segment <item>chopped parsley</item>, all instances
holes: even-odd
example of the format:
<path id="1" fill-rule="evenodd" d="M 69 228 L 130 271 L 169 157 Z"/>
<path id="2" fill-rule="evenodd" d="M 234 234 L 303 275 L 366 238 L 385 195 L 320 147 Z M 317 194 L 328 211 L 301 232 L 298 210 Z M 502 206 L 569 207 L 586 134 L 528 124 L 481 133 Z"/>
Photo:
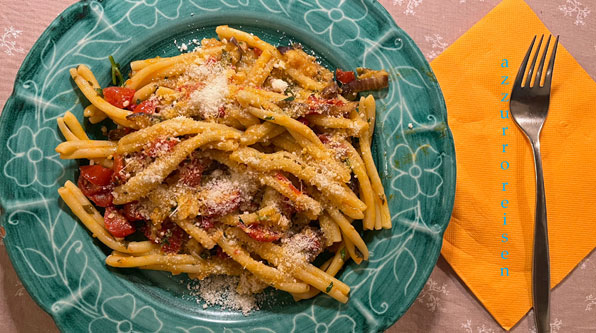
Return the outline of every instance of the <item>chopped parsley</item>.
<path id="1" fill-rule="evenodd" d="M 244 224 L 246 223 L 241 219 L 243 218 L 239 217 L 238 220 L 239 218 L 239 223 Z"/>
<path id="2" fill-rule="evenodd" d="M 221 62 L 226 63 L 230 63 L 231 61 L 231 57 L 229 53 L 225 50 L 222 50 L 221 57 Z"/>
<path id="3" fill-rule="evenodd" d="M 94 213 L 94 210 L 92 206 L 90 205 L 84 205 L 82 206 L 86 213 L 90 214 L 91 215 L 95 214 Z"/>
<path id="4" fill-rule="evenodd" d="M 349 167 L 351 167 L 351 163 L 349 158 L 346 158 L 342 161 Z"/>
<path id="5" fill-rule="evenodd" d="M 136 103 L 138 106 L 141 102 L 141 100 L 139 99 L 138 100 L 137 98 Z"/>
<path id="6" fill-rule="evenodd" d="M 276 119 L 272 116 L 268 116 L 263 119 L 266 120 L 271 121 Z"/>
<path id="7" fill-rule="evenodd" d="M 116 86 L 122 86 L 124 83 L 124 79 L 121 73 L 120 68 L 120 64 L 115 62 L 115 61 L 112 55 L 110 55 L 109 58 L 111 65 L 111 70 L 112 84 Z"/>
<path id="8" fill-rule="evenodd" d="M 333 286 L 333 282 L 331 282 L 327 287 L 325 291 L 327 293 L 328 293 L 332 290 Z"/>
<path id="9" fill-rule="evenodd" d="M 98 96 L 103 97 L 103 90 L 100 88 L 96 88 L 95 91 L 96 92 Z"/>
<path id="10" fill-rule="evenodd" d="M 161 240 L 161 244 L 164 244 L 169 245 L 169 240 L 173 233 L 172 234 L 172 230 L 168 229 L 165 234 Z"/>
<path id="11" fill-rule="evenodd" d="M 282 101 L 287 102 L 293 101 L 295 100 L 295 96 L 293 95 L 292 95 L 288 97 L 282 100 Z"/>
<path id="12" fill-rule="evenodd" d="M 343 247 L 341 251 L 340 252 L 341 258 L 344 262 L 346 258 L 346 249 L 344 248 Z"/>

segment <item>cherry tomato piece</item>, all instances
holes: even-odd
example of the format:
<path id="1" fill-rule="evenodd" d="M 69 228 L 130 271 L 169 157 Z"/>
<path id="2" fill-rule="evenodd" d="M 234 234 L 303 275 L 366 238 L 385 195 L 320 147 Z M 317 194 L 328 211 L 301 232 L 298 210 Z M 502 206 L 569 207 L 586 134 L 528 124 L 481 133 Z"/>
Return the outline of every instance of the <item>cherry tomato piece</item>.
<path id="1" fill-rule="evenodd" d="M 126 181 L 126 177 L 123 170 L 124 168 L 124 160 L 123 156 L 119 154 L 115 154 L 114 156 L 113 165 L 113 170 L 112 181 L 118 183 L 124 182 Z"/>
<path id="2" fill-rule="evenodd" d="M 113 170 L 99 165 L 89 165 L 80 167 L 81 176 L 91 183 L 98 186 L 106 186 L 110 184 L 112 178 Z"/>
<path id="3" fill-rule="evenodd" d="M 178 88 L 177 87 L 177 91 L 184 92 L 186 98 L 189 98 L 192 93 L 197 90 L 201 89 L 206 85 L 202 82 L 198 82 L 194 83 L 189 83 L 185 84 Z"/>
<path id="4" fill-rule="evenodd" d="M 156 110 L 157 106 L 156 102 L 152 100 L 145 100 L 139 104 L 134 108 L 133 113 L 137 113 L 154 114 Z"/>
<path id="5" fill-rule="evenodd" d="M 178 253 L 188 237 L 188 234 L 176 224 L 170 220 L 166 220 L 161 225 L 160 229 L 158 229 L 149 221 L 147 221 L 145 226 L 142 227 L 142 230 L 147 239 L 156 244 L 161 244 L 161 250 L 166 253 Z"/>
<path id="6" fill-rule="evenodd" d="M 133 104 L 133 100 L 135 92 L 135 90 L 130 88 L 118 87 L 107 87 L 102 90 L 104 98 L 107 102 L 119 108 L 126 108 Z"/>
<path id="7" fill-rule="evenodd" d="M 125 237 L 134 233 L 136 229 L 134 225 L 129 221 L 113 206 L 107 206 L 104 215 L 104 223 L 107 230 L 115 237 Z"/>
<path id="8" fill-rule="evenodd" d="M 276 173 L 276 178 L 286 184 L 295 194 L 300 195 L 303 193 L 295 187 L 290 180 L 281 173 L 279 172 Z"/>
<path id="9" fill-rule="evenodd" d="M 249 237 L 260 242 L 273 242 L 278 240 L 281 238 L 281 234 L 272 230 L 267 229 L 260 225 L 252 224 L 247 226 L 247 225 L 240 223 L 239 226 Z"/>
<path id="10" fill-rule="evenodd" d="M 318 137 L 323 144 L 326 144 L 330 142 L 331 141 L 329 136 L 326 134 L 319 134 Z"/>
<path id="11" fill-rule="evenodd" d="M 150 157 L 154 158 L 162 155 L 171 151 L 178 142 L 179 141 L 175 140 L 164 138 L 160 138 L 152 142 L 148 149 L 146 149 L 146 154 Z"/>
<path id="12" fill-rule="evenodd" d="M 133 201 L 135 202 L 128 203 L 123 206 L 122 213 L 127 220 L 130 221 L 138 221 L 145 220 L 145 217 L 141 214 L 139 205 L 137 201 Z"/>
<path id="13" fill-rule="evenodd" d="M 343 84 L 346 84 L 351 82 L 355 80 L 355 73 L 352 71 L 344 71 L 340 69 L 336 69 L 336 79 Z"/>
<path id="14" fill-rule="evenodd" d="M 202 174 L 210 163 L 210 160 L 193 158 L 192 160 L 186 162 L 181 166 L 180 171 L 180 181 L 184 184 L 191 187 L 195 187 L 201 184 Z"/>
<path id="15" fill-rule="evenodd" d="M 296 119 L 298 121 L 307 126 L 311 125 L 310 124 L 309 120 L 307 118 L 303 117 L 300 117 Z"/>
<path id="16" fill-rule="evenodd" d="M 228 254 L 226 253 L 218 246 L 217 248 L 216 246 L 216 256 L 221 259 L 226 259 L 230 258 Z"/>
<path id="17" fill-rule="evenodd" d="M 101 186 L 95 185 L 86 179 L 82 176 L 79 176 L 77 184 L 82 193 L 99 207 L 106 207 L 112 205 L 113 197 L 111 193 L 112 192 L 112 188 L 111 184 L 106 186 Z"/>
<path id="18" fill-rule="evenodd" d="M 197 218 L 197 223 L 195 224 L 199 225 L 197 226 L 205 230 L 209 230 L 216 226 L 214 225 L 216 224 L 214 219 L 210 217 L 204 217 L 202 216 Z"/>
<path id="19" fill-rule="evenodd" d="M 168 253 L 178 253 L 182 247 L 184 242 L 188 237 L 185 231 L 176 224 L 168 220 L 164 222 L 163 221 L 161 230 L 159 234 L 160 241 L 162 245 L 161 248 L 163 252 Z"/>
<path id="20" fill-rule="evenodd" d="M 239 190 L 231 192 L 222 193 L 217 200 L 218 201 L 211 204 L 205 205 L 204 210 L 204 215 L 211 217 L 219 217 L 224 216 L 228 214 L 237 209 L 240 205 L 242 201 Z"/>
<path id="21" fill-rule="evenodd" d="M 226 114 L 226 110 L 224 106 L 220 106 L 218 109 L 218 118 L 224 118 Z"/>

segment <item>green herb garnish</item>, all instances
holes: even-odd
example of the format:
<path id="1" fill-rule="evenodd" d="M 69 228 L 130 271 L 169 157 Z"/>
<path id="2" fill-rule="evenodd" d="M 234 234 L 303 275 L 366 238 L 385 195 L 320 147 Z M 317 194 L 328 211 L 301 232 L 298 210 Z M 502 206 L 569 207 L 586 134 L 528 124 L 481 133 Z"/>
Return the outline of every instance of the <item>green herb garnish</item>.
<path id="1" fill-rule="evenodd" d="M 172 235 L 172 230 L 167 230 L 164 236 L 161 240 L 161 244 L 169 245 L 169 239 Z"/>
<path id="2" fill-rule="evenodd" d="M 332 289 L 333 285 L 333 282 L 331 282 L 327 287 L 325 291 L 327 292 L 325 293 L 329 293 Z"/>
<path id="3" fill-rule="evenodd" d="M 355 247 L 354 251 L 357 258 L 362 258 L 363 256 L 361 252 L 356 248 Z"/>
<path id="4" fill-rule="evenodd" d="M 225 63 L 230 63 L 231 61 L 231 57 L 229 53 L 225 50 L 222 50 L 221 57 L 221 61 Z"/>
<path id="5" fill-rule="evenodd" d="M 141 102 L 141 100 L 139 99 L 138 100 L 137 98 L 136 103 L 138 106 Z"/>
<path id="6" fill-rule="evenodd" d="M 268 116 L 263 119 L 266 120 L 271 121 L 276 119 L 272 116 Z"/>
<path id="7" fill-rule="evenodd" d="M 95 89 L 94 89 L 98 96 L 102 97 L 103 99 L 103 90 L 101 88 L 97 88 Z"/>
<path id="8" fill-rule="evenodd" d="M 240 216 L 239 218 L 238 218 L 240 223 L 242 224 L 246 224 L 245 223 Z"/>
<path id="9" fill-rule="evenodd" d="M 90 214 L 91 215 L 95 214 L 94 213 L 94 210 L 92 206 L 90 205 L 84 205 L 82 206 L 86 213 Z"/>
<path id="10" fill-rule="evenodd" d="M 293 95 L 292 95 L 280 101 L 289 102 L 293 101 L 295 100 L 295 96 Z"/>
<path id="11" fill-rule="evenodd" d="M 341 251 L 340 252 L 341 258 L 344 262 L 346 258 L 346 249 L 344 248 L 343 247 Z"/>
<path id="12" fill-rule="evenodd" d="M 112 55 L 110 55 L 109 58 L 111 64 L 111 68 L 112 84 L 116 86 L 122 86 L 124 82 L 124 79 L 121 73 L 120 68 L 120 64 L 115 62 L 115 61 Z"/>

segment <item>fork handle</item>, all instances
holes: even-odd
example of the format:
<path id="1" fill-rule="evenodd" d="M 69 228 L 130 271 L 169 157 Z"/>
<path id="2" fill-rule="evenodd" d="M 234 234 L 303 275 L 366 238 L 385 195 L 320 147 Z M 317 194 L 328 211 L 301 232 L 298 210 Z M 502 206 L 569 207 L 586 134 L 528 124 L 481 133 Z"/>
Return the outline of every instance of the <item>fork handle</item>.
<path id="1" fill-rule="evenodd" d="M 540 142 L 537 140 L 532 144 L 535 163 L 536 183 L 536 200 L 534 241 L 532 282 L 533 298 L 533 302 L 537 333 L 545 333 L 550 332 L 550 268 L 547 221 L 546 203 L 543 174 L 542 162 L 540 150 Z"/>

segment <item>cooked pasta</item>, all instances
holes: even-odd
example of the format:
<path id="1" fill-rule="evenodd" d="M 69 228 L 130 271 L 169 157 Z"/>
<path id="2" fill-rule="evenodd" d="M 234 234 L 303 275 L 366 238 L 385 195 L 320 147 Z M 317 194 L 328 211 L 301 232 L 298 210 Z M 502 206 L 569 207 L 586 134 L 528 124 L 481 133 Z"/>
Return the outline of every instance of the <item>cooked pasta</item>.
<path id="1" fill-rule="evenodd" d="M 90 68 L 83 64 L 70 70 L 72 79 L 90 103 L 83 114 L 93 125 L 109 118 L 117 125 L 104 140 L 91 140 L 71 111 L 56 120 L 66 141 L 55 148 L 62 159 L 86 159 L 76 185 L 69 181 L 59 191 L 60 196 L 93 235 L 113 251 L 105 261 L 110 266 L 167 271 L 200 279 L 213 275 L 248 276 L 261 284 L 289 292 L 296 300 L 310 298 L 322 292 L 344 303 L 348 301 L 350 288 L 335 277 L 349 257 L 358 263 L 369 258 L 367 245 L 351 222 L 361 219 L 364 230 L 391 228 L 387 199 L 371 155 L 370 145 L 374 128 L 375 104 L 372 95 L 355 102 L 359 79 L 354 72 L 337 70 L 335 75 L 296 45 L 276 47 L 251 34 L 224 26 L 215 29 L 220 39 L 205 39 L 197 50 L 174 57 L 137 60 L 131 63 L 131 76 L 119 86 L 101 87 Z M 387 71 L 358 69 L 369 77 L 381 78 L 375 89 L 386 88 Z M 312 263 L 326 252 L 329 259 L 319 268 Z M 121 73 L 112 60 L 113 85 Z M 141 234 L 145 241 L 129 241 L 134 234 Z"/>

